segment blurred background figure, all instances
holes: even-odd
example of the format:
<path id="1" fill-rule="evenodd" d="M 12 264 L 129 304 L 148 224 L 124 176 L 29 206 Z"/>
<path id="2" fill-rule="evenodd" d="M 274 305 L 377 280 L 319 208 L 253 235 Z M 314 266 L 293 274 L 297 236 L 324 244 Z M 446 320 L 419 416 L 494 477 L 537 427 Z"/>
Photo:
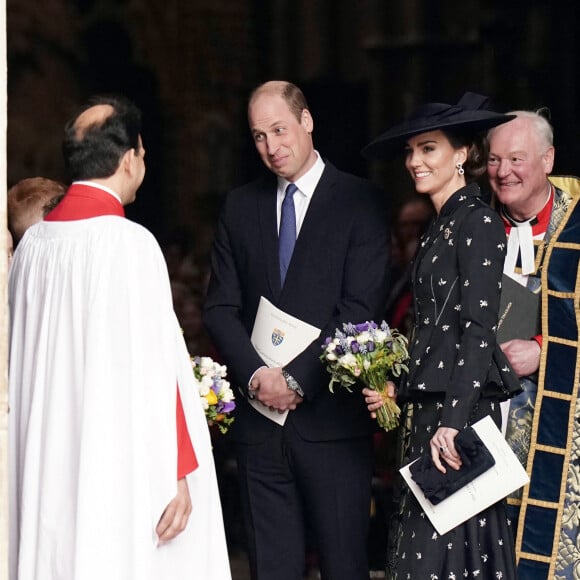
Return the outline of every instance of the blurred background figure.
<path id="1" fill-rule="evenodd" d="M 407 263 L 414 258 L 420 240 L 427 226 L 434 214 L 432 204 L 424 197 L 415 196 L 405 202 L 400 208 L 395 226 L 395 232 L 402 246 L 404 263 Z"/>
<path id="2" fill-rule="evenodd" d="M 8 226 L 13 238 L 15 248 L 27 229 L 32 225 L 42 220 L 57 205 L 64 195 L 66 190 L 65 185 L 57 181 L 41 177 L 34 177 L 21 180 L 8 190 L 7 195 Z"/>
<path id="3" fill-rule="evenodd" d="M 411 293 L 410 278 L 412 263 L 421 239 L 434 213 L 433 207 L 429 200 L 416 194 L 412 194 L 410 198 L 402 204 L 398 212 L 393 228 L 391 272 L 392 285 L 387 300 L 385 318 L 391 327 L 396 328 L 401 332 L 408 336 L 413 324 L 413 313 Z"/>

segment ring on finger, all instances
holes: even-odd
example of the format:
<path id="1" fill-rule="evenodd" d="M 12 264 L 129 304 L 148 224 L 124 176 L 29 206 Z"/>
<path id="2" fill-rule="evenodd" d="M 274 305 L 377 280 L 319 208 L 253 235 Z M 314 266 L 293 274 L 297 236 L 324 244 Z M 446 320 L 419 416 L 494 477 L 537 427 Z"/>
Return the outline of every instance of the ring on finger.
<path id="1" fill-rule="evenodd" d="M 446 453 L 448 448 L 445 446 L 440 446 L 439 449 L 441 453 L 441 454 L 445 454 Z"/>

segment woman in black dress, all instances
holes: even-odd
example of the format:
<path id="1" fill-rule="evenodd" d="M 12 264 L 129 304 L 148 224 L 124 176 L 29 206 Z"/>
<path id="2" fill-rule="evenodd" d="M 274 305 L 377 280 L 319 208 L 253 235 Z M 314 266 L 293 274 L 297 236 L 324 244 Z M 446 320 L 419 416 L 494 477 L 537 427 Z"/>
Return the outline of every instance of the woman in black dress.
<path id="1" fill-rule="evenodd" d="M 459 431 L 489 414 L 500 425 L 500 401 L 505 395 L 490 380 L 496 348 L 496 332 L 506 237 L 501 219 L 482 199 L 475 179 L 484 173 L 486 161 L 485 140 L 478 133 L 512 118 L 485 110 L 486 98 L 467 92 L 456 106 L 434 103 L 421 107 L 409 119 L 386 132 L 366 147 L 363 153 L 371 158 L 405 150 L 406 167 L 414 181 L 418 193 L 430 195 L 436 214 L 422 240 L 412 271 L 412 282 L 415 322 L 411 345 L 408 377 L 399 387 L 397 399 L 402 408 L 400 433 L 402 466 L 429 453 L 440 472 L 446 469 L 460 469 L 461 463 L 453 442 Z M 445 534 L 439 535 L 406 485 L 401 481 L 394 518 L 391 526 L 386 578 L 412 580 L 473 578 L 511 580 L 516 578 L 512 533 L 505 514 L 503 502 L 499 502 Z M 381 404 L 374 391 L 363 390 L 372 412 Z"/>

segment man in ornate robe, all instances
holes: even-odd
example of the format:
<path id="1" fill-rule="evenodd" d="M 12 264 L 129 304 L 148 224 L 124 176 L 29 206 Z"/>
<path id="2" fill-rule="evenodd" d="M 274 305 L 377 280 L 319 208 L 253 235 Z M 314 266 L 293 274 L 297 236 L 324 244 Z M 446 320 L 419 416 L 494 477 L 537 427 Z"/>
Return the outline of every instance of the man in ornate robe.
<path id="1" fill-rule="evenodd" d="M 10 579 L 17 580 L 174 580 L 187 577 L 214 580 L 230 580 L 230 574 L 218 492 L 207 424 L 194 383 L 190 360 L 172 306 L 168 275 L 158 243 L 146 229 L 124 218 L 123 205 L 132 202 L 145 174 L 139 110 L 122 98 L 96 98 L 66 126 L 64 147 L 65 161 L 73 182 L 62 202 L 44 220 L 27 231 L 16 252 L 10 274 L 11 339 L 10 350 Z"/>
<path id="2" fill-rule="evenodd" d="M 580 290 L 580 182 L 577 178 L 548 177 L 552 170 L 554 158 L 552 128 L 544 118 L 535 112 L 516 111 L 517 118 L 489 132 L 490 150 L 488 169 L 491 185 L 501 205 L 500 210 L 508 235 L 508 248 L 504 274 L 539 296 L 537 312 L 527 312 L 526 316 L 539 321 L 539 334 L 517 337 L 501 345 L 521 381 L 525 391 L 510 402 L 506 438 L 528 471 L 530 482 L 518 496 L 509 499 L 517 525 L 516 546 L 519 580 L 561 580 L 580 577 L 580 546 L 578 498 L 580 494 L 580 402 L 578 398 L 580 363 L 578 330 Z"/>

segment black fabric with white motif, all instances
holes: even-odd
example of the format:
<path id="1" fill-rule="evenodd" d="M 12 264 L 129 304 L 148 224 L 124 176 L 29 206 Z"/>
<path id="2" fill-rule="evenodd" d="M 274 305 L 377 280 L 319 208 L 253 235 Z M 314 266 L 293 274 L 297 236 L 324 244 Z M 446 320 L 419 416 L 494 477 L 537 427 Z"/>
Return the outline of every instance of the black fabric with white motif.
<path id="1" fill-rule="evenodd" d="M 421 243 L 412 276 L 416 325 L 412 342 L 408 379 L 400 394 L 403 402 L 423 393 L 445 393 L 441 422 L 443 426 L 461 429 L 466 425 L 472 409 L 482 395 L 486 385 L 496 341 L 495 337 L 501 288 L 501 277 L 506 248 L 506 235 L 501 219 L 481 198 L 477 184 L 471 184 L 457 191 L 445 204 L 430 226 Z M 486 389 L 486 397 L 495 396 Z"/>
<path id="2" fill-rule="evenodd" d="M 395 491 L 396 502 L 390 532 L 386 580 L 456 580 L 465 579 L 490 580 L 516 580 L 514 541 L 510 523 L 507 518 L 503 501 L 496 503 L 445 534 L 439 535 L 412 493 L 406 485 L 400 483 L 401 487 Z M 403 465 L 430 453 L 430 440 L 439 425 L 443 406 L 442 395 L 424 395 L 421 400 L 406 404 L 403 409 L 403 425 L 401 429 Z M 500 418 L 500 405 L 491 399 L 481 399 L 473 410 L 469 419 L 470 425 L 489 415 L 499 426 Z"/>

